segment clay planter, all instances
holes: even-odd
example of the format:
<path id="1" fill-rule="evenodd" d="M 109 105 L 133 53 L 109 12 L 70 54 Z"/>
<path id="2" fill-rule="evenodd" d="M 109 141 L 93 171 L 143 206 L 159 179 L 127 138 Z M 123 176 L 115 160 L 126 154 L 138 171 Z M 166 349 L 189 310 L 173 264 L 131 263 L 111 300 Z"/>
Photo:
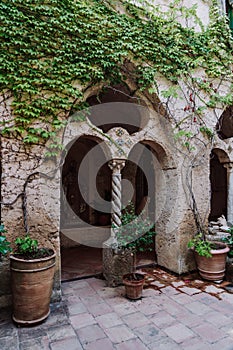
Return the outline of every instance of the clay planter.
<path id="1" fill-rule="evenodd" d="M 212 281 L 222 281 L 224 277 L 225 273 L 226 263 L 227 253 L 229 252 L 229 248 L 225 243 L 219 242 L 213 242 L 217 244 L 218 244 L 219 247 L 223 247 L 220 249 L 211 249 L 211 251 L 212 257 L 208 258 L 203 256 L 200 256 L 194 249 L 194 254 L 200 276 L 204 279 Z"/>
<path id="2" fill-rule="evenodd" d="M 136 300 L 141 298 L 142 296 L 143 284 L 144 286 L 145 281 L 145 277 L 143 274 L 135 273 L 131 273 L 123 276 L 123 284 L 125 285 L 126 297 L 132 300 Z M 136 280 L 135 278 L 136 276 Z"/>
<path id="3" fill-rule="evenodd" d="M 44 258 L 31 260 L 25 260 L 22 258 L 15 257 L 14 255 L 10 256 L 11 282 L 12 287 L 13 309 L 13 313 L 12 318 L 16 323 L 24 325 L 31 325 L 42 321 L 47 318 L 50 312 L 50 300 L 52 291 L 55 266 L 55 260 L 56 254 L 54 254 Z"/>

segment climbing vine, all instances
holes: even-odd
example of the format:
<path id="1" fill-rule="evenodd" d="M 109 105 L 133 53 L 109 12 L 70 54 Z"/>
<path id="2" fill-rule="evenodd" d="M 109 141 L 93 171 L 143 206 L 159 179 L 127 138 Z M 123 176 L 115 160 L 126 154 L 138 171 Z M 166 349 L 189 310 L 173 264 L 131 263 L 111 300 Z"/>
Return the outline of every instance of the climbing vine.
<path id="1" fill-rule="evenodd" d="M 178 137 L 182 136 L 180 128 L 181 124 L 191 118 L 192 122 L 199 121 L 201 132 L 211 137 L 211 131 L 203 119 L 204 108 L 215 108 L 219 105 L 229 105 L 233 104 L 232 91 L 232 40 L 226 17 L 220 15 L 216 1 L 211 2 L 210 20 L 207 28 L 202 24 L 196 13 L 196 5 L 189 8 L 182 6 L 182 1 L 176 0 L 169 3 L 166 13 L 156 6 L 135 6 L 130 1 L 92 0 L 10 0 L 2 0 L 0 5 L 1 37 L 0 75 L 1 101 L 4 111 L 1 118 L 1 134 L 6 137 L 14 137 L 28 144 L 42 144 L 52 138 L 54 148 L 59 147 L 56 137 L 56 132 L 65 126 L 70 115 L 86 106 L 84 94 L 89 87 L 102 82 L 109 85 L 113 85 L 127 78 L 127 70 L 124 65 L 125 61 L 133 63 L 135 69 L 130 74 L 140 90 L 148 89 L 150 93 L 156 93 L 168 102 L 183 94 L 184 103 L 183 110 L 185 115 L 180 121 L 175 120 Z M 171 88 L 161 91 L 156 83 L 158 78 L 165 78 L 170 84 Z M 197 77 L 194 72 L 201 68 L 204 76 Z M 227 93 L 221 93 L 221 86 L 227 86 Z M 182 16 L 187 26 L 182 26 L 179 20 Z M 181 86 L 181 81 L 185 82 L 185 88 Z M 203 93 L 208 95 L 207 99 L 203 98 Z"/>

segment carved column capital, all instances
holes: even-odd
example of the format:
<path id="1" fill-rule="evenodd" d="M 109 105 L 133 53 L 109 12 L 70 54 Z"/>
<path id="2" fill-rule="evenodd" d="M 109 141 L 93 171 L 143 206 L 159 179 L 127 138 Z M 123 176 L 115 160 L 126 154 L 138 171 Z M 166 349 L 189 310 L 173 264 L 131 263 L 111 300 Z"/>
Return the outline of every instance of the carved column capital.
<path id="1" fill-rule="evenodd" d="M 112 159 L 112 160 L 108 162 L 108 165 L 113 172 L 113 174 L 118 173 L 120 174 L 122 169 L 124 168 L 125 164 L 125 160 L 119 159 Z"/>
<path id="2" fill-rule="evenodd" d="M 227 170 L 228 173 L 232 173 L 233 171 L 233 162 L 228 162 L 230 163 L 224 163 L 223 165 Z"/>

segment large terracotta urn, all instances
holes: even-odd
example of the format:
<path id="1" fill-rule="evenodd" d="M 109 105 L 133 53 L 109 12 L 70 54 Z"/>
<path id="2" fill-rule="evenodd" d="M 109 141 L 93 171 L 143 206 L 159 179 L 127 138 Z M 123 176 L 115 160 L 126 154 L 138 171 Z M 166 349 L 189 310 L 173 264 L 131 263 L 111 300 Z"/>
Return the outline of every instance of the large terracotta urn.
<path id="1" fill-rule="evenodd" d="M 10 260 L 11 280 L 13 304 L 13 311 L 12 318 L 17 324 L 28 325 L 34 324 L 42 321 L 47 318 L 50 312 L 50 300 L 52 291 L 55 268 L 55 264 L 56 254 L 53 252 L 50 256 L 38 259 L 26 260 L 17 256 L 11 255 Z"/>

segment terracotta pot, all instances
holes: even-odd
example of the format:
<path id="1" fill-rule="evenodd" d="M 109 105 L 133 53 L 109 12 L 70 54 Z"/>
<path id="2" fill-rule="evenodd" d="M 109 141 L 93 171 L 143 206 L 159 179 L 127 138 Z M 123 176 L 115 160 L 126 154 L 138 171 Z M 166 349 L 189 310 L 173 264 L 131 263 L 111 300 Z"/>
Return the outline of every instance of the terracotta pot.
<path id="1" fill-rule="evenodd" d="M 11 282 L 12 287 L 13 309 L 13 313 L 12 317 L 15 322 L 22 325 L 33 324 L 40 322 L 47 318 L 50 312 L 50 300 L 52 291 L 55 266 L 55 261 L 56 253 L 46 258 L 30 260 L 26 260 L 14 256 L 10 256 Z"/>
<path id="2" fill-rule="evenodd" d="M 134 300 L 140 299 L 142 296 L 143 284 L 144 286 L 145 280 L 145 276 L 141 274 L 137 273 L 131 273 L 123 276 L 123 284 L 125 285 L 125 289 L 127 298 Z M 138 280 L 133 279 L 132 275 L 136 275 L 137 279 Z"/>
<path id="3" fill-rule="evenodd" d="M 222 249 L 212 249 L 211 251 L 212 257 L 208 258 L 203 256 L 201 256 L 194 250 L 195 259 L 196 261 L 200 276 L 204 279 L 212 281 L 222 281 L 224 277 L 225 273 L 226 263 L 226 259 L 229 248 L 225 243 L 221 242 L 214 242 L 223 247 Z"/>

